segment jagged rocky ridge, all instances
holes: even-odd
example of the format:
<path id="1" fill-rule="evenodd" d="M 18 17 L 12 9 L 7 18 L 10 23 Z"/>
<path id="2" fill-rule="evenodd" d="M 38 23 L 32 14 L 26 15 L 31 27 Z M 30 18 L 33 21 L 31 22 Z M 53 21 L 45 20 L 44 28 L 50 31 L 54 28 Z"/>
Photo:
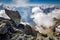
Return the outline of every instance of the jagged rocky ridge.
<path id="1" fill-rule="evenodd" d="M 24 24 L 20 24 L 18 26 L 15 26 L 12 20 L 10 20 L 3 18 L 0 17 L 0 40 L 60 40 L 60 33 L 55 31 L 52 28 L 53 32 L 52 31 L 48 32 L 49 30 L 47 29 L 48 31 L 47 31 L 49 34 L 42 34 L 36 31 L 33 28 L 31 28 L 31 26 L 29 25 L 28 24 L 24 25 Z M 55 25 L 56 26 L 60 24 L 60 20 L 57 20 L 57 22 L 56 21 L 57 25 Z M 53 33 L 53 35 L 51 35 Z M 51 36 L 49 36 L 50 34 Z"/>
<path id="2" fill-rule="evenodd" d="M 17 22 L 17 20 L 14 20 L 15 19 L 15 14 L 14 14 L 14 16 L 11 17 L 11 16 L 9 15 L 10 13 L 15 13 L 13 11 L 10 11 L 10 10 L 6 10 L 7 13 L 9 13 L 8 15 L 10 17 L 10 19 L 4 18 L 4 17 L 0 17 L 0 40 L 60 40 L 60 32 L 58 32 L 55 30 L 56 27 L 59 29 L 57 26 L 59 26 L 60 25 L 60 19 L 56 19 L 54 18 L 56 20 L 56 24 L 53 26 L 53 28 L 50 29 L 44 29 L 45 30 L 45 33 L 42 34 L 42 33 L 40 33 L 34 29 L 30 25 L 27 24 L 22 24 L 20 23 L 20 24 Z M 18 18 L 16 17 L 17 19 L 20 19 L 20 17 L 17 15 L 18 16 Z M 16 22 L 20 25 L 17 25 Z M 9 12 L 8 11 L 9 11 Z M 18 13 L 17 14 L 18 14 Z"/>

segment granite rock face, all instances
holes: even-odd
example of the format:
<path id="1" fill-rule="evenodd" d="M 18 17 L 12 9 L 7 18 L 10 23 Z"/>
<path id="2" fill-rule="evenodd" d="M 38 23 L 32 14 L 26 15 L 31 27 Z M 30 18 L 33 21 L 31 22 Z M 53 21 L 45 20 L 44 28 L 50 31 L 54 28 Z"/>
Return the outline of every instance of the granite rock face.
<path id="1" fill-rule="evenodd" d="M 11 12 L 14 13 L 14 11 L 13 12 L 12 11 L 6 10 L 7 12 L 6 13 L 7 13 L 7 15 L 9 15 L 9 16 L 11 19 L 5 19 L 6 18 L 0 17 L 0 40 L 60 40 L 60 32 L 58 30 L 60 30 L 60 26 L 59 25 L 60 25 L 60 20 L 58 20 L 56 19 L 57 21 L 56 21 L 56 24 L 51 29 L 46 29 L 45 33 L 42 34 L 42 33 L 40 33 L 31 27 L 30 25 L 27 24 L 24 25 L 24 24 L 19 23 L 20 22 L 20 16 L 17 16 L 16 18 L 13 17 L 16 16 L 15 14 L 14 16 L 9 15 L 9 13 L 11 13 Z M 18 19 L 18 21 L 16 20 L 15 19 L 17 18 Z M 17 24 L 16 24 L 17 21 Z M 9 12 L 8 11 L 9 11 Z M 19 21 L 19 22 L 18 21 Z"/>
<path id="2" fill-rule="evenodd" d="M 51 37 L 46 34 L 42 34 L 36 31 L 32 28 L 31 27 L 30 25 L 26 24 L 27 25 L 21 24 L 20 24 L 16 27 L 17 26 L 13 25 L 13 21 L 2 18 L 0 18 L 0 40 L 60 40 L 60 33 L 58 32 L 54 32 L 54 33 Z M 3 21 L 3 19 L 4 19 L 4 20 Z M 51 31 L 51 33 L 52 33 L 52 32 Z"/>

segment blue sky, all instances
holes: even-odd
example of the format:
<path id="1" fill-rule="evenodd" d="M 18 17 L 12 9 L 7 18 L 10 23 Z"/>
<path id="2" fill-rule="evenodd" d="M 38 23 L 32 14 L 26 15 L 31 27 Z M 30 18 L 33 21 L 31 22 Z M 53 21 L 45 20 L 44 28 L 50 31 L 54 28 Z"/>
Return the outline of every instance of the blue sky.
<path id="1" fill-rule="evenodd" d="M 0 3 L 11 3 L 13 1 L 11 0 L 0 0 Z"/>
<path id="2" fill-rule="evenodd" d="M 43 3 L 56 3 L 54 4 L 60 3 L 60 0 L 28 0 L 28 3 L 38 3 L 36 4 Z M 11 3 L 13 1 L 11 0 L 0 0 L 0 3 Z"/>
<path id="3" fill-rule="evenodd" d="M 60 0 L 30 0 L 30 3 L 54 3 L 55 4 L 60 3 Z"/>

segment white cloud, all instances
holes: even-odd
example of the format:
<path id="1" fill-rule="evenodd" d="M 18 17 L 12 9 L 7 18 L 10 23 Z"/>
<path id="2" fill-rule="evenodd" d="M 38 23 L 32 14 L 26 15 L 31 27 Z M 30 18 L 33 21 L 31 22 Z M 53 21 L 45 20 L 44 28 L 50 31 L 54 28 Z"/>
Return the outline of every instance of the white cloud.
<path id="1" fill-rule="evenodd" d="M 46 14 L 42 12 L 44 10 L 39 9 L 42 11 L 39 12 L 40 11 L 37 12 L 35 11 L 33 15 L 32 14 L 32 18 L 35 18 L 33 19 L 38 26 L 43 25 L 47 27 L 49 27 L 53 25 L 52 22 L 54 20 L 50 20 L 52 19 L 47 16 L 49 15 L 46 15 Z M 37 9 L 38 8 L 37 6 L 36 10 Z M 35 8 L 32 9 L 35 10 Z"/>
<path id="2" fill-rule="evenodd" d="M 11 7 L 17 7 L 26 6 L 27 5 L 27 1 L 29 0 L 12 0 L 12 2 L 8 4 L 5 4 Z"/>
<path id="3" fill-rule="evenodd" d="M 53 18 L 60 19 L 60 9 L 56 9 L 51 12 L 47 14 L 46 14 L 42 12 L 41 11 L 44 11 L 40 9 L 41 10 L 39 13 L 39 10 L 36 12 L 37 8 L 38 8 L 40 7 L 35 7 L 31 10 L 35 10 L 35 11 L 33 15 L 31 16 L 33 19 L 33 20 L 36 24 L 36 29 L 40 32 L 45 31 L 44 30 L 44 29 L 40 27 L 44 26 L 42 27 L 49 28 L 51 27 L 55 24 L 56 20 L 55 22 Z M 41 25 L 42 25 L 43 26 L 41 26 Z M 41 30 L 42 30 L 43 31 L 41 31 Z M 35 8 L 36 8 L 36 9 L 35 9 Z"/>

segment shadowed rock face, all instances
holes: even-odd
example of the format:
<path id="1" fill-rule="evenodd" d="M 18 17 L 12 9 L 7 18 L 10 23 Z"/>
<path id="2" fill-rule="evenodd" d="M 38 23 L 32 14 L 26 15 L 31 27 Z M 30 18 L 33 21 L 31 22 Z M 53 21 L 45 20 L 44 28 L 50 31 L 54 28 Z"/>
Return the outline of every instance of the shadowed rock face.
<path id="1" fill-rule="evenodd" d="M 26 25 L 20 24 L 18 27 L 15 27 L 13 23 L 13 21 L 2 18 L 0 18 L 1 21 L 0 22 L 2 23 L 0 25 L 1 27 L 0 27 L 0 40 L 21 40 L 22 39 L 23 40 L 24 39 L 24 40 L 27 39 L 27 40 L 35 38 L 33 36 L 36 36 L 36 33 L 35 33 L 36 31 L 35 30 L 31 28 L 31 26 L 26 24 Z M 5 25 L 2 25 L 3 24 L 5 23 Z M 2 25 L 2 26 L 1 25 Z"/>
<path id="2" fill-rule="evenodd" d="M 45 35 L 45 34 L 40 34 L 39 32 L 36 32 L 34 29 L 32 29 L 30 25 L 26 24 L 25 26 L 24 24 L 21 24 L 18 27 L 15 27 L 13 25 L 9 25 L 6 22 L 8 22 L 9 23 L 9 21 L 7 20 L 4 22 L 3 23 L 6 23 L 6 26 L 3 27 L 4 31 L 7 33 L 4 33 L 4 34 L 0 35 L 0 38 L 1 40 L 60 40 L 56 38 L 60 38 L 56 36 L 53 36 L 53 38 L 50 38 L 48 35 Z M 13 24 L 12 22 L 11 24 Z M 4 27 L 6 27 L 5 29 Z M 1 22 L 2 22 L 2 21 Z M 10 21 L 11 22 L 11 21 Z M 7 26 L 7 27 L 6 26 Z M 7 29 L 7 30 L 6 29 Z M 6 31 L 5 30 L 6 30 Z M 6 32 L 7 31 L 7 32 Z"/>
<path id="3" fill-rule="evenodd" d="M 21 17 L 18 11 L 7 10 L 5 9 L 6 14 L 14 21 L 17 26 L 18 24 L 19 26 Z"/>
<path id="4" fill-rule="evenodd" d="M 19 23 L 18 28 L 23 29 L 25 28 L 25 25 L 21 24 L 20 25 Z"/>
<path id="5" fill-rule="evenodd" d="M 27 24 L 25 24 L 27 25 L 21 24 L 17 27 L 22 30 L 25 34 L 35 36 L 37 35 L 37 31 L 34 30 L 36 29 L 31 28 L 31 26 Z"/>
<path id="6" fill-rule="evenodd" d="M 8 9 L 4 10 L 5 14 L 7 14 L 10 18 L 11 19 L 6 19 L 2 17 L 0 17 L 0 40 L 9 40 L 10 38 L 11 36 L 12 38 L 13 32 L 15 35 L 16 32 L 17 31 L 13 29 L 16 27 L 18 27 L 16 26 L 20 24 L 20 19 L 21 17 L 17 11 L 7 10 Z"/>

